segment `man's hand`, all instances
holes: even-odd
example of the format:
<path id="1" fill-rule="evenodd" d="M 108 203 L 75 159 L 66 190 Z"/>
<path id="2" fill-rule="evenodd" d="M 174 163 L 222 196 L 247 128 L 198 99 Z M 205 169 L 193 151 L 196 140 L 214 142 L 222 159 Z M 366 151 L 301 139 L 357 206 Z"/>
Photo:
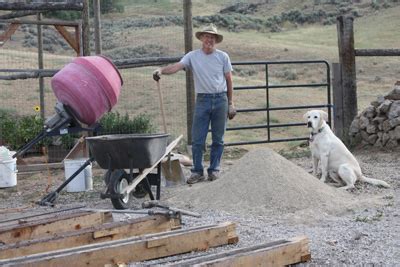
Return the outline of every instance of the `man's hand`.
<path id="1" fill-rule="evenodd" d="M 156 69 L 153 73 L 153 78 L 155 81 L 159 81 L 161 79 L 162 71 L 161 73 L 161 68 Z"/>
<path id="2" fill-rule="evenodd" d="M 236 111 L 236 110 L 232 102 L 230 105 L 229 103 L 228 110 L 228 116 L 229 120 L 232 120 L 235 116 L 237 112 Z"/>

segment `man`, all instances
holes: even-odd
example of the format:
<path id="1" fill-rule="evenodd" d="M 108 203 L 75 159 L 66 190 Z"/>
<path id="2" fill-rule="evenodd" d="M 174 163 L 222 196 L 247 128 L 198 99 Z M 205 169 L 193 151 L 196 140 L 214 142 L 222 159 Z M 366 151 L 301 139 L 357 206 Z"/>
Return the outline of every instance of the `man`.
<path id="1" fill-rule="evenodd" d="M 210 165 L 207 170 L 209 182 L 215 180 L 219 177 L 220 163 L 224 148 L 224 136 L 227 117 L 232 120 L 236 113 L 233 102 L 232 67 L 228 54 L 215 48 L 215 45 L 223 40 L 223 36 L 219 34 L 215 25 L 211 24 L 201 31 L 195 33 L 196 38 L 200 40 L 202 44 L 201 49 L 195 50 L 188 53 L 182 58 L 180 62 L 157 69 L 153 74 L 153 80 L 159 81 L 161 74 L 172 74 L 184 69 L 189 69 L 193 72 L 196 96 L 195 113 L 194 111 L 192 130 L 192 149 L 193 163 L 192 174 L 186 183 L 193 184 L 205 180 L 203 162 L 203 156 L 209 125 L 211 125 L 212 142 L 210 156 Z"/>

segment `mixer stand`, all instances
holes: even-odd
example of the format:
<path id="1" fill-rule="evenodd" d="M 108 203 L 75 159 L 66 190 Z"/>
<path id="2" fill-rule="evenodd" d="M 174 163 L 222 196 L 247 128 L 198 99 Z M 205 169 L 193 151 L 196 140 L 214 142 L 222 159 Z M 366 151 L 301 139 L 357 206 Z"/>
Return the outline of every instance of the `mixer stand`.
<path id="1" fill-rule="evenodd" d="M 42 140 L 47 137 L 57 136 L 61 135 L 78 133 L 84 131 L 96 132 L 100 130 L 100 124 L 96 123 L 89 127 L 82 127 L 81 125 L 75 117 L 72 110 L 67 106 L 59 102 L 55 105 L 56 114 L 46 120 L 44 126 L 43 131 L 39 133 L 36 137 L 26 144 L 17 150 L 17 152 L 11 157 L 15 158 L 23 154 L 34 145 Z"/>

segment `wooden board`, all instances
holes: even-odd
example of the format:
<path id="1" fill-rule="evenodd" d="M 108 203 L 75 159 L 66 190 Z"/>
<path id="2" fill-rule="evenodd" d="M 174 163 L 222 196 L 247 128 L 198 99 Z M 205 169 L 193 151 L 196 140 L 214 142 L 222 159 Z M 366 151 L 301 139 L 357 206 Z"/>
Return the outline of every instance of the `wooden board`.
<path id="1" fill-rule="evenodd" d="M 308 238 L 304 236 L 300 236 L 294 238 L 267 243 L 250 247 L 236 249 L 220 253 L 198 257 L 173 263 L 169 262 L 167 266 L 198 266 L 217 267 L 254 266 L 282 266 L 309 261 L 311 257 Z M 140 266 L 150 266 L 145 264 L 140 264 Z"/>
<path id="2" fill-rule="evenodd" d="M 0 243 L 7 244 L 18 242 L 25 240 L 34 239 L 42 237 L 49 236 L 63 232 L 77 230 L 92 226 L 101 224 L 112 221 L 112 216 L 111 212 L 99 212 L 79 211 L 79 212 L 60 214 L 53 214 L 52 218 L 43 219 L 25 222 L 21 220 L 19 225 L 11 225 L 1 228 L 0 233 Z"/>
<path id="3" fill-rule="evenodd" d="M 238 238 L 235 232 L 235 223 L 227 222 L 218 225 L 204 226 L 189 229 L 163 233 L 154 234 L 114 241 L 107 242 L 51 252 L 43 253 L 6 260 L 0 260 L 0 265 L 15 266 L 102 266 L 108 264 L 116 264 L 147 260 L 200 250 L 206 250 L 211 247 L 219 246 L 238 242 Z"/>
<path id="4" fill-rule="evenodd" d="M 75 231 L 60 233 L 55 236 L 24 241 L 3 246 L 0 246 L 0 259 L 6 259 L 51 251 L 79 246 L 120 239 L 147 234 L 174 230 L 180 228 L 180 220 L 176 219 L 170 219 L 164 216 L 156 215 L 158 216 L 149 216 L 118 222 L 112 222 Z"/>

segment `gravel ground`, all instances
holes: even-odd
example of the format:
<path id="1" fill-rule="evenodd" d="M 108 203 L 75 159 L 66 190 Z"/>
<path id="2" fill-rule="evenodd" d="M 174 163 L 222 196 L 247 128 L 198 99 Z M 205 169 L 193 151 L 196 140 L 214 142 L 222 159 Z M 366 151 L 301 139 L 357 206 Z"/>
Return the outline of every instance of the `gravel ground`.
<path id="1" fill-rule="evenodd" d="M 356 189 L 348 192 L 323 184 L 307 173 L 311 168 L 310 158 L 306 157 L 293 159 L 289 161 L 268 149 L 257 149 L 236 160 L 224 161 L 221 178 L 213 182 L 205 182 L 191 186 L 186 185 L 162 188 L 162 200 L 176 207 L 198 212 L 202 214 L 202 218 L 183 217 L 184 227 L 214 224 L 221 222 L 230 221 L 237 223 L 238 244 L 211 249 L 206 252 L 192 253 L 149 262 L 155 264 L 192 256 L 223 251 L 231 248 L 244 247 L 302 235 L 309 237 L 312 260 L 307 265 L 325 265 L 338 266 L 349 265 L 400 266 L 400 176 L 399 151 L 358 150 L 354 152 L 366 176 L 384 180 L 390 184 L 392 188 L 386 189 L 362 183 L 356 184 Z M 46 211 L 51 209 L 37 206 L 34 202 L 59 185 L 63 179 L 63 171 L 47 171 L 41 173 L 19 174 L 17 187 L 0 190 L 0 220 L 29 213 Z M 93 168 L 94 191 L 78 193 L 63 193 L 58 197 L 57 208 L 78 205 L 106 209 L 112 208 L 110 201 L 99 199 L 99 193 L 105 189 L 101 178 L 105 171 L 101 169 Z M 139 208 L 143 199 L 135 199 L 132 208 Z M 119 219 L 133 215 L 119 215 Z M 185 173 L 189 172 L 189 168 L 184 168 Z"/>

